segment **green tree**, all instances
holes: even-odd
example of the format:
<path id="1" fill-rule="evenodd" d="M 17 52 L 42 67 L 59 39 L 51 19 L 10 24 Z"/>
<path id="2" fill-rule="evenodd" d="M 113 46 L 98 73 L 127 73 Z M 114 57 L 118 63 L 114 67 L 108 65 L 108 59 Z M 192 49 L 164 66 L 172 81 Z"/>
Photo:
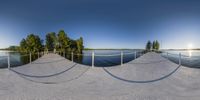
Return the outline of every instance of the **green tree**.
<path id="1" fill-rule="evenodd" d="M 81 38 L 76 41 L 77 47 L 77 49 L 78 53 L 82 53 L 83 47 L 84 49 L 83 44 L 83 39 L 84 38 L 80 37 Z"/>
<path id="2" fill-rule="evenodd" d="M 46 37 L 46 47 L 47 49 L 52 51 L 53 50 L 57 48 L 57 43 L 58 45 L 57 40 L 56 33 L 55 32 L 51 32 L 47 34 Z"/>
<path id="3" fill-rule="evenodd" d="M 27 44 L 25 39 L 23 38 L 20 43 L 20 51 L 25 52 L 29 51 L 27 49 Z"/>
<path id="4" fill-rule="evenodd" d="M 156 40 L 154 40 L 152 45 L 152 49 L 155 50 L 159 50 L 160 46 L 159 42 Z"/>
<path id="5" fill-rule="evenodd" d="M 156 39 L 155 44 L 155 50 L 159 50 L 160 49 L 160 45 L 158 41 Z"/>
<path id="6" fill-rule="evenodd" d="M 62 51 L 66 51 L 70 46 L 69 41 L 69 37 L 68 39 L 66 32 L 65 34 L 64 30 L 60 30 L 58 34 L 58 43 L 61 50 Z"/>
<path id="7" fill-rule="evenodd" d="M 26 39 L 27 49 L 29 52 L 34 52 L 32 53 L 38 52 L 42 50 L 42 41 L 39 36 L 33 34 L 29 34 L 31 35 L 28 35 Z"/>
<path id="8" fill-rule="evenodd" d="M 68 51 L 73 52 L 79 53 L 77 51 L 78 48 L 77 45 L 77 41 L 70 39 L 70 50 Z"/>
<path id="9" fill-rule="evenodd" d="M 55 32 L 51 32 L 46 34 L 46 40 L 45 38 L 46 42 L 44 47 L 43 42 L 38 35 L 31 34 L 26 37 L 26 39 L 22 39 L 20 43 L 20 51 L 27 52 L 34 52 L 32 53 L 38 52 L 42 50 L 42 51 L 47 49 L 50 50 L 58 49 L 62 51 L 63 53 L 64 51 L 73 52 L 71 51 L 78 53 L 82 53 L 83 48 L 84 50 L 83 42 L 83 38 L 81 37 L 77 40 L 70 39 L 64 31 L 65 30 L 60 30 L 57 35 Z"/>
<path id="10" fill-rule="evenodd" d="M 146 49 L 147 51 L 151 51 L 152 47 L 152 44 L 150 40 L 149 40 L 146 45 Z"/>
<path id="11" fill-rule="evenodd" d="M 152 45 L 152 49 L 155 50 L 156 50 L 156 41 L 153 41 Z"/>

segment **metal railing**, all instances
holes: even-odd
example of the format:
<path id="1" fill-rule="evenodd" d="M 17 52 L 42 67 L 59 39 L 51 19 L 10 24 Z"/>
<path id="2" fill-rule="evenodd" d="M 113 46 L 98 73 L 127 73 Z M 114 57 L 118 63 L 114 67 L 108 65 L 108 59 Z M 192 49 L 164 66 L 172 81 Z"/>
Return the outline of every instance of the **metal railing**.
<path id="1" fill-rule="evenodd" d="M 180 67 L 182 63 L 181 61 L 182 57 L 180 56 L 185 56 L 180 53 L 178 54 L 174 54 L 167 52 L 163 52 L 166 53 L 166 57 L 169 61 L 169 55 L 173 55 L 178 56 L 178 63 Z"/>
<path id="2" fill-rule="evenodd" d="M 37 58 L 40 58 L 40 55 L 44 55 L 46 53 L 42 52 L 37 52 L 39 53 L 31 53 L 23 55 L 20 55 L 20 57 L 29 56 L 29 63 L 31 64 L 33 60 L 32 57 L 33 54 L 37 54 Z M 8 51 L 7 56 L 1 56 L 7 58 L 7 67 L 10 71 L 11 65 L 11 56 L 9 52 Z"/>
<path id="3" fill-rule="evenodd" d="M 76 54 L 73 52 L 72 51 L 69 55 L 71 56 L 71 61 L 74 62 L 74 58 L 76 58 L 73 56 L 91 56 L 91 65 L 93 69 L 95 66 L 95 61 L 96 57 L 112 57 L 119 56 L 120 58 L 120 63 L 122 67 L 124 63 L 124 55 L 132 55 L 133 54 L 134 55 L 134 59 L 136 59 L 138 54 L 139 55 L 141 56 L 143 54 L 139 54 L 141 53 L 134 51 L 136 52 L 132 52 L 126 53 L 122 51 L 120 52 L 122 53 L 110 54 L 99 54 L 97 53 L 96 55 L 94 51 L 90 52 L 92 53 L 82 54 Z M 58 52 L 58 54 L 64 57 L 66 57 L 66 53 L 64 52 Z"/>
<path id="4" fill-rule="evenodd" d="M 124 59 L 125 55 L 133 55 L 135 60 L 137 57 L 137 55 L 141 55 L 140 53 L 135 51 L 136 52 L 130 52 L 126 53 L 122 51 L 120 52 L 122 53 L 114 54 L 106 54 L 108 55 L 104 54 L 95 54 L 94 50 L 91 54 L 87 53 L 89 54 L 74 54 L 74 52 L 71 52 L 71 62 L 74 62 L 74 56 L 91 56 L 92 60 L 91 58 L 91 65 L 93 69 L 95 66 L 95 57 L 110 57 L 119 56 L 120 58 L 120 64 L 122 67 L 124 63 Z M 37 55 L 37 58 L 40 58 L 40 54 L 41 56 L 49 53 L 53 53 L 58 54 L 64 57 L 66 57 L 66 55 L 67 53 L 59 51 L 55 52 L 44 51 L 44 52 L 31 53 L 23 55 L 22 55 L 19 57 L 26 56 L 30 58 L 28 58 L 29 60 L 29 64 L 32 64 L 33 58 L 32 60 L 32 55 Z M 8 64 L 7 68 L 10 69 L 11 67 L 11 57 L 10 53 L 7 53 L 7 56 L 4 57 L 7 57 L 7 66 Z"/>

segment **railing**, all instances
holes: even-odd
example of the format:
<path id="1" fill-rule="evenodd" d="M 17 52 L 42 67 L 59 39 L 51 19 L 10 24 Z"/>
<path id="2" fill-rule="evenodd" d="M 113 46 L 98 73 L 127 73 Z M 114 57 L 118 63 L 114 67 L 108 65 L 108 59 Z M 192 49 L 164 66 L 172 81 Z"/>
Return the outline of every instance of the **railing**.
<path id="1" fill-rule="evenodd" d="M 91 58 L 91 67 L 94 68 L 95 66 L 95 61 L 96 57 L 111 57 L 120 56 L 120 64 L 122 67 L 124 63 L 124 59 L 125 55 L 134 55 L 134 59 L 136 59 L 138 54 L 140 57 L 142 54 L 142 53 L 134 51 L 135 52 L 130 52 L 126 53 L 122 51 L 120 52 L 122 53 L 108 54 L 101 54 L 95 53 L 93 50 L 91 53 L 83 54 L 76 54 L 73 52 L 72 52 L 69 54 L 67 55 L 70 56 L 71 56 L 71 61 L 74 62 L 74 56 L 90 56 Z M 56 52 L 57 53 L 62 56 L 65 57 L 66 57 L 66 54 L 68 53 L 63 52 L 58 52 L 60 51 Z"/>
<path id="2" fill-rule="evenodd" d="M 75 54 L 72 51 L 70 55 L 71 57 L 71 61 L 74 62 L 74 57 L 75 55 L 77 56 L 91 56 L 92 60 L 91 58 L 91 64 L 92 68 L 95 67 L 95 58 L 98 57 L 109 57 L 116 56 L 120 56 L 120 64 L 122 67 L 124 63 L 124 59 L 125 55 L 129 55 L 133 54 L 135 60 L 137 57 L 137 55 L 141 55 L 139 56 L 143 55 L 139 53 L 141 52 L 130 52 L 126 53 L 122 51 L 120 52 L 122 53 L 114 54 L 108 54 L 110 55 L 102 54 L 95 54 L 94 50 L 91 54 Z M 169 56 L 172 55 L 177 57 L 178 59 L 178 64 L 181 65 L 182 65 L 182 57 L 190 57 L 188 56 L 180 54 L 182 53 L 176 54 L 171 53 L 167 52 L 163 52 L 167 55 L 164 56 L 169 60 Z M 11 66 L 11 62 L 10 60 L 11 58 L 10 53 L 7 53 L 7 56 L 0 56 L 3 57 L 7 57 L 7 67 L 9 70 Z M 33 53 L 33 54 L 38 56 L 37 58 L 41 57 L 40 56 L 40 55 L 44 55 L 50 53 L 49 51 L 47 52 L 43 52 Z M 32 57 L 32 53 L 28 53 L 30 54 L 22 55 L 20 56 L 29 56 L 29 63 L 31 64 L 33 60 Z M 56 52 L 51 52 L 54 53 L 64 56 L 62 57 L 66 57 L 66 53 L 65 52 L 61 52 L 60 51 Z"/>
<path id="3" fill-rule="evenodd" d="M 40 55 L 44 55 L 46 53 L 42 52 L 38 52 L 38 53 L 32 53 L 21 55 L 19 56 L 21 57 L 28 56 L 29 58 L 29 63 L 31 64 L 33 60 L 32 57 L 32 55 L 36 55 L 37 54 L 37 58 L 40 58 Z M 11 67 L 11 56 L 9 52 L 8 51 L 7 56 L 0 56 L 3 57 L 7 58 L 7 68 L 10 69 Z"/>
<path id="4" fill-rule="evenodd" d="M 169 55 L 179 56 L 178 57 L 178 63 L 180 67 L 182 64 L 181 59 L 182 61 L 182 57 L 180 56 L 186 56 L 181 54 L 182 53 L 177 54 L 173 54 L 168 52 L 163 52 L 166 53 L 166 57 L 169 61 Z"/>
<path id="5" fill-rule="evenodd" d="M 95 54 L 94 50 L 91 54 L 87 53 L 89 54 L 74 54 L 74 52 L 71 52 L 71 61 L 74 62 L 74 56 L 91 56 L 92 60 L 91 58 L 91 64 L 92 68 L 95 67 L 95 61 L 96 57 L 109 57 L 120 56 L 120 64 L 122 67 L 124 63 L 124 59 L 125 55 L 133 55 L 135 60 L 137 57 L 137 55 L 141 55 L 139 56 L 143 55 L 139 53 L 141 52 L 135 52 L 137 51 L 133 52 L 130 52 L 126 53 L 122 51 L 120 52 L 122 53 L 114 54 L 107 54 L 109 55 L 105 54 Z M 43 52 L 31 53 L 23 55 L 20 55 L 20 57 L 26 56 L 29 58 L 27 59 L 26 57 L 27 61 L 29 59 L 29 63 L 32 64 L 33 58 L 32 60 L 32 55 L 37 55 L 37 59 L 38 57 L 39 59 L 40 55 L 44 55 L 49 53 L 53 53 L 58 54 L 64 57 L 66 57 L 66 55 L 67 53 L 59 51 L 55 52 L 45 51 Z M 7 68 L 10 69 L 11 67 L 11 57 L 10 53 L 7 53 L 7 56 L 0 56 L 3 57 L 7 57 Z"/>

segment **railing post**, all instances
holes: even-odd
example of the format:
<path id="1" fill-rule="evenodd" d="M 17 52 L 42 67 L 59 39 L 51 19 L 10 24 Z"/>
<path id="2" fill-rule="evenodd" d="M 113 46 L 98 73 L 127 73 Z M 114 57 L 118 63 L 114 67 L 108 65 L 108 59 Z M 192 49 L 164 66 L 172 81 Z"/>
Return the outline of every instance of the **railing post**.
<path id="1" fill-rule="evenodd" d="M 71 54 L 71 58 L 72 62 L 74 62 L 73 57 L 73 51 Z"/>
<path id="2" fill-rule="evenodd" d="M 65 57 L 65 50 L 63 53 L 63 57 Z"/>
<path id="3" fill-rule="evenodd" d="M 137 52 L 135 51 L 134 55 L 136 56 L 134 57 L 136 60 L 137 56 Z"/>
<path id="4" fill-rule="evenodd" d="M 10 53 L 8 51 L 8 59 L 7 57 L 8 64 L 8 68 L 10 71 Z"/>
<path id="5" fill-rule="evenodd" d="M 168 51 L 167 54 L 167 59 L 169 59 L 168 55 Z"/>
<path id="6" fill-rule="evenodd" d="M 31 53 L 30 51 L 29 58 L 31 64 L 32 57 L 31 59 Z"/>
<path id="7" fill-rule="evenodd" d="M 181 53 L 179 53 L 179 66 L 181 66 Z"/>
<path id="8" fill-rule="evenodd" d="M 121 67 L 123 64 L 123 51 L 121 51 Z"/>
<path id="9" fill-rule="evenodd" d="M 93 50 L 92 55 L 92 68 L 94 68 L 94 58 L 95 60 L 94 56 L 95 58 L 94 52 Z"/>

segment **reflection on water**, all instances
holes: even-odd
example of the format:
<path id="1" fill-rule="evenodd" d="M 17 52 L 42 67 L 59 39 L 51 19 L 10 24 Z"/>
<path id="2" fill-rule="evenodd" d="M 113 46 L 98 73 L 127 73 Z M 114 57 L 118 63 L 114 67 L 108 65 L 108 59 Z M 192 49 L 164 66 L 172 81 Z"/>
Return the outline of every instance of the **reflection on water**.
<path id="1" fill-rule="evenodd" d="M 189 57 L 192 57 L 192 50 L 188 50 L 188 53 Z"/>
<path id="2" fill-rule="evenodd" d="M 135 55 L 134 52 L 137 51 L 137 53 L 136 57 L 139 57 L 141 54 L 142 53 L 141 50 L 98 50 L 94 50 L 95 55 L 94 60 L 94 66 L 99 67 L 105 67 L 119 65 L 121 64 L 121 55 L 120 55 L 122 51 L 123 51 L 124 55 L 123 56 L 123 63 L 126 63 L 135 59 Z M 83 55 L 74 55 L 74 62 L 75 62 L 86 65 L 91 66 L 92 66 L 92 54 L 93 50 L 86 50 L 88 51 L 83 51 Z M 66 58 L 71 60 L 71 53 L 65 55 Z M 101 56 L 102 55 L 104 56 Z"/>
<path id="3" fill-rule="evenodd" d="M 134 60 L 135 56 L 134 52 L 137 51 L 137 53 L 136 57 L 138 57 L 142 54 L 141 50 L 95 50 L 94 49 L 95 55 L 114 55 L 116 56 L 95 56 L 94 63 L 95 66 L 99 66 L 103 67 L 119 65 L 121 64 L 121 55 L 120 55 L 122 51 L 123 51 L 124 54 L 123 59 L 123 63 L 130 62 L 128 61 Z M 22 53 L 16 52 L 9 52 L 10 54 L 10 59 L 11 67 L 14 67 L 22 65 L 29 63 L 29 54 Z M 85 50 L 87 51 L 83 51 L 83 55 L 78 55 L 74 54 L 73 58 L 74 62 L 76 62 L 82 64 L 91 66 L 92 64 L 92 54 L 93 50 Z M 0 68 L 6 68 L 8 66 L 7 64 L 7 52 L 5 51 L 0 51 L 0 63 Z M 66 53 L 65 56 L 67 59 L 72 60 L 72 58 L 71 53 Z M 37 54 L 31 56 L 32 58 L 30 59 L 34 60 L 38 58 Z M 1 57 L 2 56 L 6 56 L 6 57 L 2 58 Z M 131 52 L 133 54 L 130 54 Z M 127 54 L 128 52 L 129 54 Z M 63 55 L 62 53 L 61 55 Z"/>
<path id="4" fill-rule="evenodd" d="M 169 50 L 171 51 L 166 51 L 164 52 L 168 52 L 168 56 L 169 60 L 170 60 L 178 64 L 179 62 L 179 53 L 181 53 L 181 64 L 184 66 L 195 68 L 200 68 L 200 50 L 179 50 L 181 51 L 175 50 Z M 166 53 L 162 53 L 163 56 L 166 57 L 167 57 Z"/>
<path id="5" fill-rule="evenodd" d="M 29 54 L 25 53 L 14 52 L 6 51 L 0 51 L 0 68 L 7 68 L 8 66 L 8 52 L 10 56 L 10 65 L 11 67 L 15 67 L 20 66 L 26 64 L 30 62 Z M 32 54 L 31 58 L 32 60 L 33 61 L 37 59 L 38 58 L 37 54 Z"/>

